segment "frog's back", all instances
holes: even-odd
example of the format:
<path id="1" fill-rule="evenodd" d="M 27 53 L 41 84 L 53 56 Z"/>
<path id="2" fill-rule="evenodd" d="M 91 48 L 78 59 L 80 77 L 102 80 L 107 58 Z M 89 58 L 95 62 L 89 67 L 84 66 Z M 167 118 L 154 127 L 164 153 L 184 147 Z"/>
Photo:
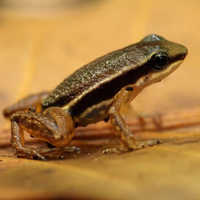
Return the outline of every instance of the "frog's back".
<path id="1" fill-rule="evenodd" d="M 76 71 L 68 77 L 55 89 L 50 94 L 43 102 L 43 109 L 52 106 L 57 106 L 61 107 L 67 104 L 72 100 L 78 97 L 84 93 L 86 93 L 92 88 L 99 85 L 104 82 L 112 76 L 116 76 L 120 74 L 120 73 L 126 66 L 133 65 L 135 61 L 126 53 L 132 51 L 133 46 L 129 46 L 129 47 L 116 51 L 99 58 L 96 60 L 84 66 Z"/>

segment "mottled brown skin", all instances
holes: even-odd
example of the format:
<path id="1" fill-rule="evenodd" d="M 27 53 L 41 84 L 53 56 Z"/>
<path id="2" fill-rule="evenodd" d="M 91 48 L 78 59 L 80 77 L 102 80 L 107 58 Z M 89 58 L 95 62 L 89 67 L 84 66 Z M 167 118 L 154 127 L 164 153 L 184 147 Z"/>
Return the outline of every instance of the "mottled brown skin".
<path id="1" fill-rule="evenodd" d="M 185 57 L 187 53 L 187 49 L 183 46 L 166 40 L 159 36 L 153 34 L 144 38 L 142 41 L 106 55 L 82 67 L 67 78 L 54 90 L 50 93 L 41 93 L 37 95 L 32 95 L 5 109 L 3 114 L 7 117 L 11 115 L 11 131 L 12 145 L 16 156 L 21 157 L 31 157 L 45 160 L 45 156 L 53 157 L 52 152 L 75 151 L 80 151 L 75 147 L 65 147 L 72 138 L 74 134 L 76 126 L 85 126 L 91 123 L 95 123 L 102 120 L 108 121 L 109 118 L 115 129 L 116 136 L 120 139 L 123 146 L 105 150 L 105 153 L 122 152 L 138 149 L 159 143 L 158 139 L 144 142 L 135 141 L 132 133 L 125 123 L 119 112 L 121 108 L 135 98 L 141 90 L 153 83 L 161 80 L 170 74 L 178 67 Z M 24 141 L 23 134 L 24 130 L 33 136 L 47 142 L 56 147 L 49 149 L 31 149 L 23 146 Z M 28 111 L 24 111 L 29 104 L 30 106 Z M 34 106 L 38 107 L 36 112 Z"/>

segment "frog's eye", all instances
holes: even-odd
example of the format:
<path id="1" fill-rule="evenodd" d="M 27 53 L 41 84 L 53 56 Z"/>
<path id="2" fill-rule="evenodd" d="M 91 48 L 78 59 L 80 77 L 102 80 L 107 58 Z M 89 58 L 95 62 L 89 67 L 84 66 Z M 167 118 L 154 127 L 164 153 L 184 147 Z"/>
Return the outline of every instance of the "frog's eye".
<path id="1" fill-rule="evenodd" d="M 154 54 L 153 54 L 151 58 L 151 62 L 152 61 L 154 66 L 153 67 L 154 70 L 157 71 L 163 70 L 165 68 L 169 65 L 170 61 L 168 54 L 164 52 L 158 52 Z"/>

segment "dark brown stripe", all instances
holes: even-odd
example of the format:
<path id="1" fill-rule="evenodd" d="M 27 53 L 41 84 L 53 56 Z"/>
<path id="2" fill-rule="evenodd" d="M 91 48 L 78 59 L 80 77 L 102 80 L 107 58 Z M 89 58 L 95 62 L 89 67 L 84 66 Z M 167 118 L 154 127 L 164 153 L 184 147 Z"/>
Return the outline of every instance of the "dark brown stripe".
<path id="1" fill-rule="evenodd" d="M 149 73 L 152 69 L 152 65 L 151 67 L 148 62 L 147 64 L 142 66 L 142 70 L 141 67 L 135 68 L 124 73 L 117 77 L 111 81 L 106 82 L 102 84 L 97 88 L 96 89 L 91 91 L 84 96 L 83 96 L 81 100 L 77 103 L 70 109 L 70 113 L 74 116 L 80 115 L 86 109 L 101 102 L 112 98 L 124 87 L 128 85 L 133 84 L 142 76 Z"/>
<path id="2" fill-rule="evenodd" d="M 136 83 L 137 80 L 141 77 L 148 74 L 153 70 L 154 64 L 152 60 L 150 60 L 145 64 L 141 66 L 128 71 L 127 72 L 120 75 L 110 81 L 104 83 L 94 90 L 93 90 L 88 93 L 79 101 L 75 105 L 71 107 L 70 112 L 73 116 L 76 116 L 81 114 L 82 113 L 88 108 L 101 102 L 105 101 L 114 97 L 123 87 Z M 169 65 L 171 65 L 171 63 L 175 62 L 178 60 L 184 59 L 185 54 L 179 54 L 171 58 L 171 61 Z"/>

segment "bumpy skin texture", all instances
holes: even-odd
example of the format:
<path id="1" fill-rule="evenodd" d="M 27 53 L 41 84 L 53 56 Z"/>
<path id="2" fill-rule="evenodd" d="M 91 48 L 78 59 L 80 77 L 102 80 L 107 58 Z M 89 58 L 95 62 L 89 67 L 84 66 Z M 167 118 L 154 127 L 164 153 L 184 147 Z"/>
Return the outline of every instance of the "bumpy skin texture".
<path id="1" fill-rule="evenodd" d="M 137 50 L 134 45 L 132 47 L 121 50 L 116 51 L 102 57 L 84 66 L 75 72 L 61 83 L 45 100 L 43 103 L 43 107 L 44 109 L 50 106 L 63 106 L 67 104 L 72 100 L 83 93 L 84 91 L 88 91 L 88 89 L 97 85 L 101 82 L 106 80 L 112 75 L 117 74 L 121 71 L 128 66 L 133 66 L 138 62 L 131 54 L 131 52 Z M 101 97 L 100 101 L 104 95 L 110 91 L 105 87 L 100 90 L 101 94 L 97 95 Z M 115 92 L 116 93 L 123 87 L 120 85 Z M 73 108 L 71 108 L 72 112 L 73 114 Z M 106 99 L 108 97 L 103 97 Z M 76 114 L 80 114 L 81 110 L 80 112 Z M 139 53 L 142 54 L 142 52 Z"/>
<path id="2" fill-rule="evenodd" d="M 60 154 L 64 151 L 70 152 L 80 150 L 75 147 L 65 147 L 73 137 L 75 128 L 78 124 L 82 126 L 103 120 L 107 121 L 109 118 L 114 127 L 116 135 L 122 143 L 122 147 L 118 147 L 111 149 L 104 150 L 105 153 L 122 152 L 138 149 L 160 143 L 158 140 L 154 140 L 143 142 L 136 142 L 131 131 L 130 131 L 119 112 L 121 108 L 135 98 L 141 90 L 153 83 L 159 81 L 167 76 L 175 70 L 180 64 L 187 54 L 187 50 L 184 46 L 168 41 L 161 37 L 156 35 L 149 35 L 138 43 L 129 46 L 101 57 L 94 61 L 82 67 L 67 78 L 54 90 L 50 94 L 46 93 L 41 93 L 38 95 L 32 95 L 4 110 L 4 115 L 7 116 L 11 115 L 11 137 L 13 149 L 16 156 L 23 157 L 31 157 L 43 160 L 47 157 L 53 158 L 55 152 Z M 32 149 L 24 147 L 24 139 L 23 135 L 24 130 L 28 132 L 35 137 L 45 141 L 57 147 L 50 149 Z M 37 112 L 34 107 L 29 107 L 29 111 L 24 111 L 28 104 L 38 107 L 41 112 Z"/>

